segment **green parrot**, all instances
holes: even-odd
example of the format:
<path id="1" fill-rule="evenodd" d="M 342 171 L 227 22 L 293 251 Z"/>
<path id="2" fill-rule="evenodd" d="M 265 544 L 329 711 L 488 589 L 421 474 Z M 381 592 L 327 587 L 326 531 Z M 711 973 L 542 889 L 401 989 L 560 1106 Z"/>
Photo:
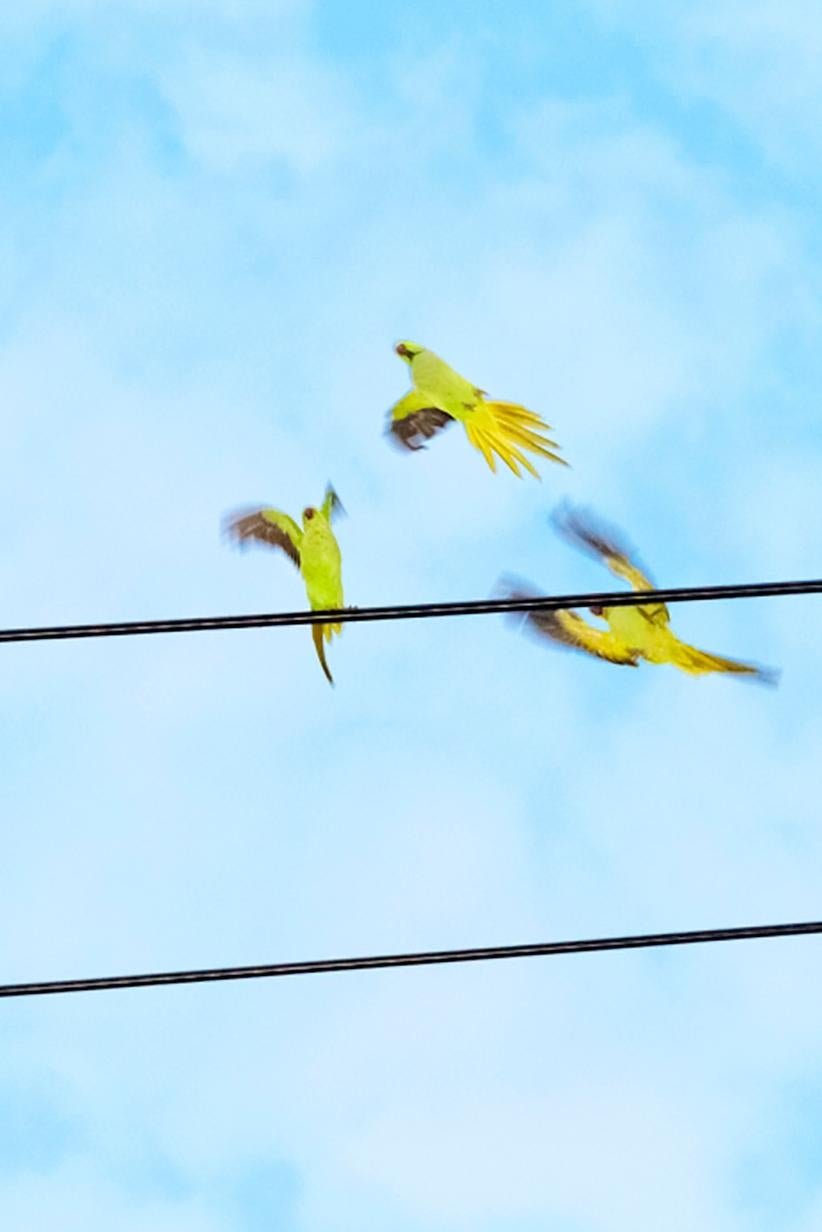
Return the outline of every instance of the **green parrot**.
<path id="1" fill-rule="evenodd" d="M 519 478 L 521 465 L 538 479 L 540 475 L 522 450 L 542 455 L 563 466 L 568 464 L 554 452 L 559 446 L 543 434 L 551 429 L 538 415 L 517 404 L 489 400 L 484 392 L 461 376 L 434 353 L 413 342 L 403 341 L 395 345 L 395 352 L 409 364 L 414 387 L 389 410 L 389 430 L 401 445 L 413 451 L 424 448 L 423 442 L 455 420 L 461 421 L 470 443 L 481 452 L 491 470 L 496 471 L 496 454 Z"/>
<path id="2" fill-rule="evenodd" d="M 670 628 L 670 616 L 666 604 L 650 602 L 635 606 L 591 607 L 591 614 L 604 620 L 608 630 L 589 623 L 578 612 L 568 609 L 528 612 L 527 620 L 537 631 L 556 642 L 616 664 L 636 667 L 642 659 L 655 664 L 669 663 L 690 674 L 731 673 L 774 685 L 778 682 L 779 672 L 705 652 L 680 640 Z M 654 590 L 652 582 L 630 557 L 629 552 L 612 529 L 597 522 L 589 511 L 563 506 L 554 515 L 554 523 L 560 534 L 575 546 L 599 559 L 617 576 L 627 581 L 635 591 Z M 517 582 L 506 585 L 507 597 L 524 599 L 537 593 Z"/>
<path id="3" fill-rule="evenodd" d="M 344 511 L 334 488 L 329 484 L 326 489 L 323 504 L 319 509 L 312 506 L 305 508 L 302 515 L 303 525 L 302 530 L 289 515 L 272 508 L 264 508 L 230 515 L 225 521 L 225 531 L 243 547 L 251 540 L 257 540 L 282 549 L 302 573 L 311 610 L 340 609 L 344 606 L 340 550 L 331 525 L 334 517 Z M 343 630 L 340 623 L 311 625 L 312 638 L 322 668 L 329 682 L 334 683 L 326 660 L 324 643 Z"/>

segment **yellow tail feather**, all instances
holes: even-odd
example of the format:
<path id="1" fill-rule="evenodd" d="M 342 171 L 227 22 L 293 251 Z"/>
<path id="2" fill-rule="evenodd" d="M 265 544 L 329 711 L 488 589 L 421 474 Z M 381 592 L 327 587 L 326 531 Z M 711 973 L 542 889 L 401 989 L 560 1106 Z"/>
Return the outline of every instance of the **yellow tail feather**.
<path id="1" fill-rule="evenodd" d="M 493 453 L 486 439 L 486 435 L 471 422 L 467 421 L 464 426 L 470 443 L 482 453 L 490 469 L 495 473 L 497 468 Z"/>
<path id="2" fill-rule="evenodd" d="M 550 447 L 559 448 L 556 442 L 539 436 L 530 430 L 513 424 L 506 424 L 506 434 L 512 440 L 516 441 L 524 447 L 560 462 L 564 461 L 554 456 Z"/>
<path id="3" fill-rule="evenodd" d="M 537 414 L 520 405 L 507 402 L 497 401 L 492 404 L 500 414 L 504 414 L 523 423 L 529 423 L 540 428 L 550 430 L 551 426 Z"/>
<path id="4" fill-rule="evenodd" d="M 521 477 L 520 466 L 539 479 L 539 473 L 522 450 L 536 453 L 562 465 L 568 465 L 551 450 L 560 448 L 543 434 L 550 428 L 539 416 L 515 404 L 489 401 L 483 401 L 465 416 L 464 426 L 471 444 L 481 452 L 491 470 L 496 473 L 495 454 L 516 476 Z"/>
<path id="5" fill-rule="evenodd" d="M 755 677 L 766 683 L 775 684 L 778 679 L 778 672 L 706 652 L 683 642 L 677 642 L 671 660 L 673 664 L 690 674 L 703 674 L 715 672 L 730 673 Z"/>
<path id="6" fill-rule="evenodd" d="M 331 626 L 319 624 L 314 624 L 312 627 L 312 637 L 317 655 L 323 671 L 329 682 L 333 685 L 334 681 L 328 666 L 325 655 L 324 642 L 324 636 L 330 638 L 330 634 Z"/>
<path id="7" fill-rule="evenodd" d="M 539 480 L 539 474 L 529 460 L 498 431 L 485 429 L 470 422 L 465 425 L 469 440 L 483 455 L 492 472 L 496 473 L 497 467 L 494 454 L 518 477 L 522 477 L 518 462 Z"/>

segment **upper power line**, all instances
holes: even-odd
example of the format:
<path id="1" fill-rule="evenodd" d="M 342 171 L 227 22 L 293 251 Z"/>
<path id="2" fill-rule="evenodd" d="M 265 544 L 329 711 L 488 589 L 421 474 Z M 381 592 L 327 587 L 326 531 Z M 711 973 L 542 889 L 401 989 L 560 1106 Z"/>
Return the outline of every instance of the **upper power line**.
<path id="1" fill-rule="evenodd" d="M 799 936 L 822 933 L 822 921 L 724 928 L 480 948 L 404 953 L 398 954 L 181 971 L 0 985 L 0 998 L 213 982 L 312 974 L 448 964 L 622 950 Z"/>
<path id="2" fill-rule="evenodd" d="M 576 608 L 634 606 L 651 602 L 675 603 L 822 594 L 822 578 L 796 581 L 655 589 L 643 591 L 605 591 L 534 597 L 524 597 L 398 605 L 224 616 L 19 628 L 0 630 L 0 643 L 25 642 L 274 627 L 336 623 L 352 623 L 520 612 L 551 611 Z"/>

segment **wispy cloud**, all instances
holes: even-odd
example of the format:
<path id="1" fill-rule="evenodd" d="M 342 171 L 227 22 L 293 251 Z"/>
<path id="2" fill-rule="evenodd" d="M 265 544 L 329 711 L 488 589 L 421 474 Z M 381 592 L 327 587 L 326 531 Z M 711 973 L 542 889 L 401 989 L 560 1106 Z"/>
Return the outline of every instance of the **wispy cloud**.
<path id="1" fill-rule="evenodd" d="M 720 123 L 734 122 L 771 162 L 809 183 L 817 180 L 810 149 L 818 151 L 820 127 L 819 94 L 817 87 L 818 64 L 822 47 L 822 17 L 817 6 L 804 0 L 724 0 L 719 5 L 699 1 L 677 9 L 662 9 L 655 5 L 627 6 L 616 0 L 592 0 L 591 8 L 624 29 L 640 44 L 653 49 L 654 71 L 673 86 L 681 97 L 713 103 Z"/>

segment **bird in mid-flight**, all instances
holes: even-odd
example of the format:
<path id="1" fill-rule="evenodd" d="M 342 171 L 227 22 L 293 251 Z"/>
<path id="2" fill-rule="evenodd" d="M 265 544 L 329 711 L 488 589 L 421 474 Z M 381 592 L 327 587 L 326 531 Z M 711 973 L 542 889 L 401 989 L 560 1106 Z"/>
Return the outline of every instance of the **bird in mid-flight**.
<path id="1" fill-rule="evenodd" d="M 461 376 L 434 353 L 413 342 L 403 341 L 395 346 L 396 353 L 410 365 L 413 388 L 389 410 L 389 431 L 402 446 L 415 451 L 424 448 L 424 442 L 455 420 L 461 422 L 471 444 L 481 452 L 491 470 L 496 471 L 498 457 L 519 477 L 521 465 L 539 479 L 539 473 L 523 451 L 538 454 L 562 465 L 568 464 L 554 452 L 560 447 L 545 435 L 551 428 L 538 415 L 517 404 L 490 400 L 484 392 Z"/>
<path id="2" fill-rule="evenodd" d="M 669 610 L 664 603 L 650 602 L 635 606 L 590 607 L 591 615 L 603 618 L 608 627 L 604 629 L 589 622 L 573 609 L 527 612 L 527 621 L 535 630 L 556 642 L 616 664 L 636 667 L 642 659 L 656 664 L 669 663 L 690 674 L 731 673 L 774 685 L 778 682 L 778 671 L 705 652 L 680 640 L 671 630 Z M 599 523 L 589 511 L 564 506 L 554 514 L 554 523 L 560 533 L 575 546 L 599 559 L 617 576 L 626 580 L 636 592 L 654 590 L 653 583 L 631 558 L 630 553 L 613 529 Z M 538 592 L 512 581 L 505 589 L 509 598 L 532 597 Z"/>
<path id="3" fill-rule="evenodd" d="M 343 510 L 334 488 L 328 485 L 320 508 L 309 506 L 302 513 L 302 530 L 290 516 L 274 508 L 262 508 L 235 513 L 226 519 L 225 531 L 243 547 L 251 540 L 257 540 L 283 550 L 301 572 L 311 610 L 340 609 L 344 606 L 340 550 L 331 525 L 334 516 Z M 319 661 L 329 682 L 334 683 L 326 660 L 324 641 L 330 641 L 333 634 L 341 632 L 341 623 L 312 625 L 312 636 Z"/>

